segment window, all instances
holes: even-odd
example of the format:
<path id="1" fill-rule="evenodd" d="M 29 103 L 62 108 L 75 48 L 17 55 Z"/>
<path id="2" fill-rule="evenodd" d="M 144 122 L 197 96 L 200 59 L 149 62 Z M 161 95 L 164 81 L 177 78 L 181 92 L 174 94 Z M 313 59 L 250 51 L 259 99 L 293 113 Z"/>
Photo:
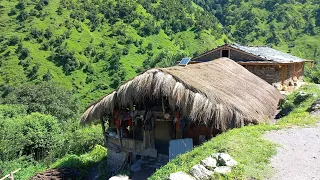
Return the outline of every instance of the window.
<path id="1" fill-rule="evenodd" d="M 222 50 L 221 55 L 221 57 L 225 57 L 229 58 L 229 50 Z"/>

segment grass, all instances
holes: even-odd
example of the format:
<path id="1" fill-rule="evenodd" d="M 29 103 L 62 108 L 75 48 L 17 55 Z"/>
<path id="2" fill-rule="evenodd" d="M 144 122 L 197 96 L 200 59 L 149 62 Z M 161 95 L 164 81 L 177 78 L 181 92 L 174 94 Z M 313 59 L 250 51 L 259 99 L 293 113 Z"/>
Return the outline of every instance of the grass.
<path id="1" fill-rule="evenodd" d="M 230 154 L 235 160 L 239 162 L 239 165 L 233 169 L 232 173 L 225 175 L 215 175 L 214 179 L 264 179 L 272 175 L 272 169 L 270 163 L 270 158 L 277 153 L 276 152 L 277 144 L 264 139 L 262 135 L 269 131 L 296 126 L 310 126 L 315 125 L 318 120 L 316 117 L 311 117 L 308 110 L 311 105 L 320 95 L 319 87 L 314 84 L 306 84 L 297 91 L 291 94 L 281 103 L 281 107 L 292 107 L 291 111 L 288 115 L 281 118 L 277 124 L 263 124 L 255 126 L 247 126 L 242 128 L 230 130 L 225 133 L 221 134 L 200 146 L 195 148 L 191 151 L 178 157 L 171 161 L 166 165 L 157 170 L 154 175 L 149 178 L 151 180 L 166 179 L 170 173 L 181 171 L 188 172 L 191 167 L 210 155 L 217 152 L 225 152 Z M 298 92 L 303 92 L 308 95 L 306 99 L 301 98 Z"/>
<path id="2" fill-rule="evenodd" d="M 107 169 L 104 169 L 108 166 L 105 166 L 106 162 L 107 154 L 107 149 L 99 145 L 96 145 L 93 149 L 93 150 L 88 153 L 79 156 L 77 155 L 67 155 L 63 158 L 60 159 L 51 165 L 50 168 L 73 168 L 77 169 L 80 173 L 82 177 L 88 175 L 90 172 L 92 167 L 96 164 L 98 165 L 99 177 L 101 179 L 105 176 L 108 171 Z M 104 166 L 100 166 L 100 164 L 104 164 Z"/>

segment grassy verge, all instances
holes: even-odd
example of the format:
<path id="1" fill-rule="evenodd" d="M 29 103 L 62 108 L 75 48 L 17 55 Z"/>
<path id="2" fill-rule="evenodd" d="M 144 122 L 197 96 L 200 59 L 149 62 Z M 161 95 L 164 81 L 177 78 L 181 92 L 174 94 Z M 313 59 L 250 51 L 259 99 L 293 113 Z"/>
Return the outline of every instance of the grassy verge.
<path id="1" fill-rule="evenodd" d="M 105 179 L 106 173 L 108 172 L 105 168 L 106 168 L 105 164 L 106 164 L 107 153 L 107 149 L 99 145 L 96 145 L 93 149 L 93 150 L 88 153 L 79 156 L 77 155 L 67 155 L 63 158 L 60 159 L 56 162 L 51 165 L 50 168 L 74 168 L 78 170 L 83 178 L 89 175 L 90 171 L 92 171 L 92 168 L 95 164 L 98 167 L 99 179 Z M 100 166 L 100 165 L 104 165 L 105 166 Z"/>
<path id="2" fill-rule="evenodd" d="M 271 130 L 277 130 L 282 128 L 286 128 L 294 126 L 308 126 L 313 125 L 317 122 L 317 118 L 309 116 L 308 109 L 311 105 L 320 95 L 319 86 L 312 84 L 307 84 L 299 89 L 299 90 L 288 96 L 281 104 L 281 108 L 285 108 L 290 110 L 289 114 L 281 118 L 276 125 L 268 124 L 253 126 L 248 126 L 243 128 L 231 130 L 216 137 L 200 146 L 193 149 L 192 151 L 182 155 L 171 161 L 168 164 L 157 170 L 155 174 L 149 178 L 150 180 L 166 179 L 170 173 L 181 171 L 188 172 L 193 165 L 198 164 L 203 159 L 216 152 L 224 152 L 228 153 L 236 159 L 239 163 L 239 165 L 233 169 L 232 173 L 222 176 L 216 175 L 215 179 L 263 179 L 271 175 L 270 158 L 276 154 L 276 149 L 277 145 L 263 138 L 263 134 Z M 299 92 L 304 92 L 305 96 L 304 96 Z"/>

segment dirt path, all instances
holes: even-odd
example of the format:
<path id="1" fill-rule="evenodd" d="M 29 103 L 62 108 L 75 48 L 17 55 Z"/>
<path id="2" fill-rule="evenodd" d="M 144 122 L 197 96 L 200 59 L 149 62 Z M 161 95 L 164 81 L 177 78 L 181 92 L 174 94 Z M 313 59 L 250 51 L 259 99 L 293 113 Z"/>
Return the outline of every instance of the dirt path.
<path id="1" fill-rule="evenodd" d="M 304 180 L 313 179 L 320 180 L 320 123 L 317 127 L 303 128 L 295 128 L 269 132 L 265 136 L 265 138 L 279 144 L 280 146 L 276 155 L 271 159 L 271 163 L 275 173 L 269 180 Z"/>

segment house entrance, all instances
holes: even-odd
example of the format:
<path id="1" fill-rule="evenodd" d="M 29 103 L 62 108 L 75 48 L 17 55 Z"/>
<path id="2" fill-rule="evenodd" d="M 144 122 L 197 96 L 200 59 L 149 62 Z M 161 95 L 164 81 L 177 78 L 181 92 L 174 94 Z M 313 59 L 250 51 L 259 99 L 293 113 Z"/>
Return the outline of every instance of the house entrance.
<path id="1" fill-rule="evenodd" d="M 164 154 L 168 154 L 169 152 L 169 141 L 173 139 L 173 125 L 172 121 L 157 121 L 159 120 L 155 121 L 155 148 L 157 149 L 158 153 Z"/>

